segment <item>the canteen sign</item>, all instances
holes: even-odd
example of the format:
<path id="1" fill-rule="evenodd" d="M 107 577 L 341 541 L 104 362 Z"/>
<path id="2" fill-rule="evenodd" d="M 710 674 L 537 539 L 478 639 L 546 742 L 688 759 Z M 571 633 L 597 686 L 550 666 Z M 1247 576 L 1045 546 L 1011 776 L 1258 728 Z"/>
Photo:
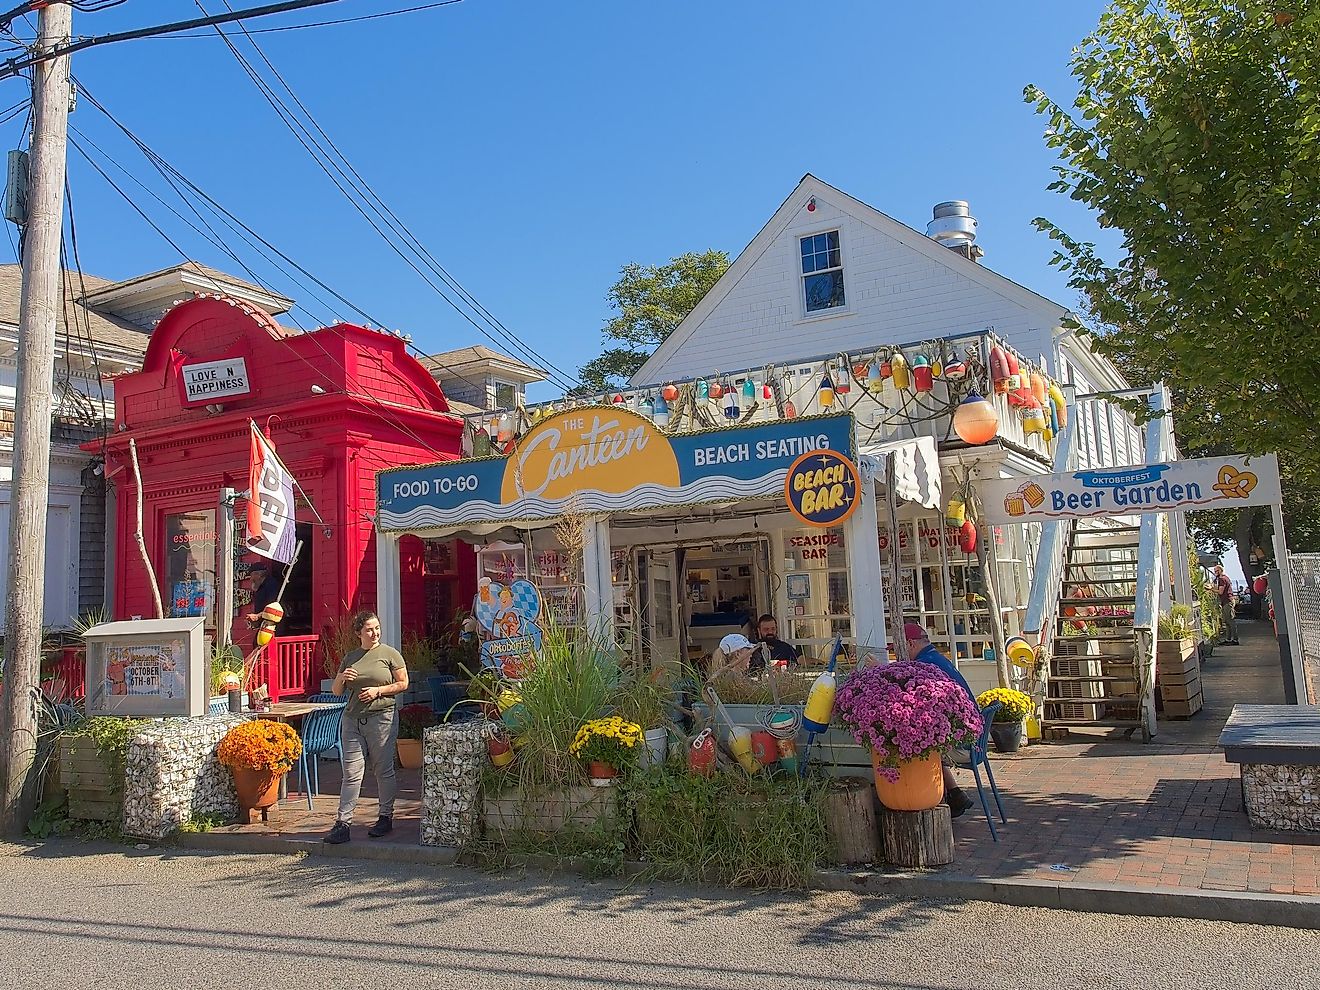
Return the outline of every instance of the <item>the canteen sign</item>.
<path id="1" fill-rule="evenodd" d="M 1253 456 L 1233 455 L 1148 465 L 982 482 L 979 486 L 986 522 L 997 525 L 1063 518 L 1077 518 L 1247 506 L 1279 503 L 1281 496 L 1276 456 L 1272 455 Z"/>
<path id="2" fill-rule="evenodd" d="M 847 413 L 669 436 L 641 414 L 615 406 L 593 406 L 552 414 L 530 429 L 507 456 L 473 459 L 382 471 L 378 475 L 378 525 L 386 531 L 449 527 L 460 524 L 553 518 L 564 512 L 611 512 L 772 496 L 784 491 L 786 473 L 807 454 L 838 453 L 847 464 L 854 445 L 853 417 Z M 837 481 L 812 495 L 813 514 L 824 513 L 823 503 L 834 500 Z M 852 468 L 854 498 L 856 468 Z"/>
<path id="3" fill-rule="evenodd" d="M 812 526 L 831 527 L 839 525 L 848 519 L 856 508 L 860 487 L 857 467 L 847 456 L 832 450 L 822 449 L 808 452 L 797 459 L 789 468 L 785 482 L 785 497 L 789 510 L 800 520 Z"/>

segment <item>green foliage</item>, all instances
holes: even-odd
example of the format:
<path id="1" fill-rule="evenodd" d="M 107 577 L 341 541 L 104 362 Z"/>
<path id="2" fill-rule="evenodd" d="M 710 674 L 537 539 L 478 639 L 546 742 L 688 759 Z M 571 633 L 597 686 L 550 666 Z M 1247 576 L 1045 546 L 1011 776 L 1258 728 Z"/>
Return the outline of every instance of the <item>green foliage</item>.
<path id="1" fill-rule="evenodd" d="M 1295 16 L 1277 17 L 1280 5 L 1259 0 L 1180 0 L 1176 3 L 1114 0 L 1094 32 L 1074 50 L 1070 69 L 1079 89 L 1070 112 L 1032 85 L 1024 95 L 1049 122 L 1045 140 L 1063 159 L 1051 188 L 1092 208 L 1102 226 L 1122 232 L 1122 257 L 1112 262 L 1042 217 L 1035 224 L 1060 246 L 1053 260 L 1084 298 L 1096 350 L 1113 358 L 1138 384 L 1164 380 L 1175 393 L 1175 418 L 1185 454 L 1281 452 L 1289 528 L 1298 546 L 1319 545 L 1320 525 L 1311 495 L 1320 492 L 1320 448 L 1297 440 L 1313 434 L 1320 415 L 1320 350 L 1308 345 L 1320 307 L 1320 253 L 1315 224 L 1320 198 L 1320 7 L 1315 0 L 1287 5 Z"/>
<path id="2" fill-rule="evenodd" d="M 1183 640 L 1192 637 L 1192 611 L 1189 605 L 1181 604 L 1174 604 L 1167 613 L 1161 613 L 1158 622 L 1159 638 L 1163 640 Z"/>
<path id="3" fill-rule="evenodd" d="M 585 394 L 605 392 L 617 387 L 635 373 L 662 342 L 671 334 L 730 266 L 728 254 L 718 250 L 683 254 L 662 265 L 652 266 L 629 263 L 620 270 L 620 277 L 607 293 L 607 300 L 619 313 L 605 324 L 601 334 L 607 346 L 602 355 L 578 370 Z"/>
<path id="4" fill-rule="evenodd" d="M 64 834 L 68 829 L 68 808 L 67 793 L 61 790 L 59 793 L 42 801 L 36 808 L 32 817 L 28 822 L 26 828 L 27 833 L 35 838 L 43 840 L 55 834 Z"/>
<path id="5" fill-rule="evenodd" d="M 242 652 L 240 648 L 232 644 L 228 647 L 222 647 L 217 644 L 212 647 L 212 653 L 210 661 L 210 692 L 213 697 L 222 693 L 222 681 L 225 673 L 233 673 L 239 676 L 240 684 L 246 679 Z"/>
<path id="6" fill-rule="evenodd" d="M 694 775 L 677 766 L 664 766 L 637 773 L 627 785 L 628 801 L 635 806 L 637 819 L 636 854 L 648 865 L 647 874 L 660 879 L 715 882 L 735 886 L 796 890 L 806 886 L 814 869 L 828 861 L 830 845 L 823 808 L 823 792 L 818 786 L 795 777 L 751 778 L 739 773 L 721 773 L 709 778 Z"/>
<path id="7" fill-rule="evenodd" d="M 98 716 L 80 721 L 66 730 L 67 735 L 91 738 L 96 747 L 98 755 L 109 773 L 113 784 L 118 790 L 123 788 L 128 747 L 132 739 L 151 720 L 103 716 Z"/>
<path id="8" fill-rule="evenodd" d="M 180 824 L 178 831 L 184 833 L 207 833 L 219 827 L 229 824 L 229 820 L 221 816 L 195 815 L 190 820 Z"/>
<path id="9" fill-rule="evenodd" d="M 511 768 L 524 788 L 554 787 L 583 781 L 584 765 L 569 750 L 580 727 L 610 710 L 621 687 L 622 671 L 617 650 L 549 622 L 543 632 L 542 654 L 517 688 L 526 711 L 517 759 Z"/>
<path id="10" fill-rule="evenodd" d="M 422 740 L 425 729 L 434 726 L 436 722 L 435 714 L 429 704 L 415 703 L 401 707 L 398 714 L 399 720 L 398 738 L 403 739 Z"/>

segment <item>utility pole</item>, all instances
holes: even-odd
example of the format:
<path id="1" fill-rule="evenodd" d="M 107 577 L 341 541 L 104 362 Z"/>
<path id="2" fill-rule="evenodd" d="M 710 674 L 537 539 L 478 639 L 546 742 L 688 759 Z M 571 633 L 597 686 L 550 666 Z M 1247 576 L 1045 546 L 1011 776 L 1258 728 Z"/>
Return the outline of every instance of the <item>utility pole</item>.
<path id="1" fill-rule="evenodd" d="M 69 56 L 62 55 L 32 65 L 33 130 L 30 146 L 29 202 L 23 249 L 9 549 L 10 568 L 4 644 L 4 676 L 0 714 L 0 832 L 20 835 L 30 816 L 36 793 L 34 767 L 38 737 L 37 708 L 42 635 L 53 372 L 57 315 L 61 290 L 60 256 L 70 89 Z M 41 55 L 70 42 L 72 10 L 66 1 L 40 7 L 36 55 Z"/>

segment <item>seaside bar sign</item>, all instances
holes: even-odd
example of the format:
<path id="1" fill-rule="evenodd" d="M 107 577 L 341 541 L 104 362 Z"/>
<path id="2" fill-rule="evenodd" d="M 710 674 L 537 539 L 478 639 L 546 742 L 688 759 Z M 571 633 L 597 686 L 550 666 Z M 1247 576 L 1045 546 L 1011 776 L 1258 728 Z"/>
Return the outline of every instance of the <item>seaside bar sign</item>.
<path id="1" fill-rule="evenodd" d="M 553 414 L 533 427 L 506 457 L 470 459 L 382 471 L 378 475 L 378 526 L 385 532 L 459 527 L 464 524 L 552 519 L 566 511 L 597 513 L 718 502 L 781 494 L 791 465 L 812 451 L 832 451 L 851 458 L 854 445 L 853 417 L 849 413 L 803 418 L 690 434 L 667 435 L 644 416 L 615 406 L 594 406 Z"/>
<path id="2" fill-rule="evenodd" d="M 989 481 L 978 483 L 986 523 L 994 525 L 1062 519 L 1279 504 L 1281 495 L 1276 455 L 1257 456 L 1235 455 L 1120 468 Z"/>

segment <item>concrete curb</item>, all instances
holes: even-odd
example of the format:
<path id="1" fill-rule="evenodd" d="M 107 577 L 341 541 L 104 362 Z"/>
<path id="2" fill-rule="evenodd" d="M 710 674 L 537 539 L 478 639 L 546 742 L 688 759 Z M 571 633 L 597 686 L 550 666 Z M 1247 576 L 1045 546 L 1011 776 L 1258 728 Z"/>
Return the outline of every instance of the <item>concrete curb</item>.
<path id="1" fill-rule="evenodd" d="M 938 873 L 887 873 L 867 871 L 817 870 L 809 886 L 813 890 L 840 891 L 924 900 L 972 900 L 1024 907 L 1039 907 L 1088 913 L 1180 918 L 1320 930 L 1320 897 L 1265 893 L 1006 879 L 1000 880 L 942 875 Z M 174 845 L 204 851 L 252 854 L 297 855 L 447 867 L 457 862 L 460 852 L 453 847 L 356 843 L 330 846 L 318 840 L 295 840 L 269 835 L 211 832 L 179 834 L 171 840 Z M 524 864 L 534 869 L 579 875 L 588 871 L 579 863 L 551 857 L 532 857 Z M 623 875 L 635 877 L 645 872 L 646 863 L 626 862 Z"/>

